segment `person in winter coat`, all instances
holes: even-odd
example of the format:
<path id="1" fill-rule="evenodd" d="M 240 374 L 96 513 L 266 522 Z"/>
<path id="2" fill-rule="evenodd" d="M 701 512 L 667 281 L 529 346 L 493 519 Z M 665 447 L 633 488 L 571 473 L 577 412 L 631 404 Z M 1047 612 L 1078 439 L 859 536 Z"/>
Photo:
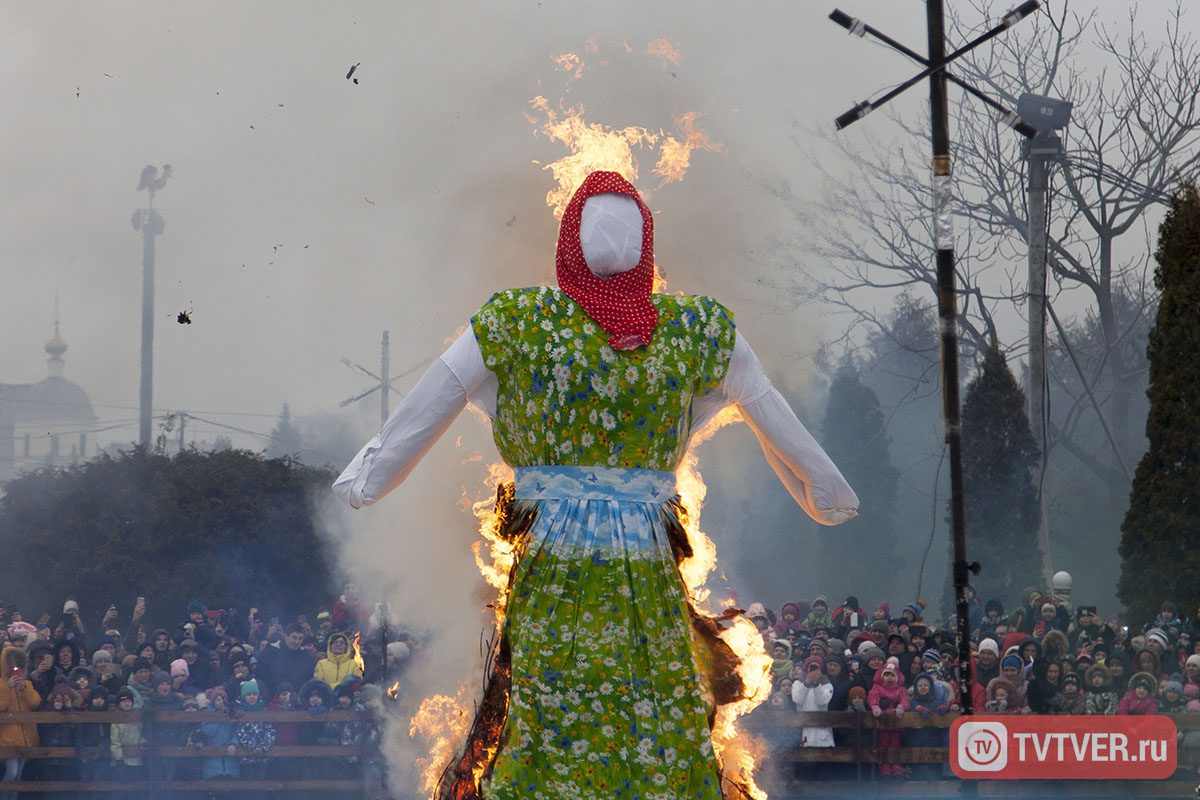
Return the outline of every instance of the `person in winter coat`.
<path id="1" fill-rule="evenodd" d="M 220 642 L 220 638 L 208 620 L 207 608 L 201 600 L 194 598 L 187 604 L 185 619 L 178 627 L 171 637 L 177 645 L 188 639 L 195 641 L 206 650 L 215 650 Z"/>
<path id="2" fill-rule="evenodd" d="M 48 641 L 39 639 L 27 648 L 28 662 L 27 679 L 41 698 L 48 697 L 56 682 L 56 678 L 61 674 L 55 664 L 54 645 Z"/>
<path id="3" fill-rule="evenodd" d="M 775 639 L 771 644 L 772 665 L 771 669 L 772 681 L 777 683 L 780 678 L 790 676 L 792 668 L 792 644 L 785 639 Z"/>
<path id="4" fill-rule="evenodd" d="M 1121 697 L 1127 689 L 1130 678 L 1135 671 L 1131 669 L 1130 661 L 1126 653 L 1120 652 L 1113 652 L 1104 663 L 1109 670 L 1112 680 L 1112 689 Z"/>
<path id="5" fill-rule="evenodd" d="M 152 662 L 157 668 L 165 671 L 169 669 L 170 664 L 173 659 L 173 653 L 175 646 L 169 631 L 163 627 L 153 631 L 151 639 L 149 643 L 153 649 Z M 142 655 L 139 651 L 138 655 Z"/>
<path id="6" fill-rule="evenodd" d="M 242 751 L 248 754 L 242 757 L 240 761 L 242 772 L 247 779 L 258 780 L 265 778 L 267 766 L 269 759 L 265 756 L 275 744 L 277 737 L 277 731 L 272 723 L 254 722 L 241 722 L 236 727 L 237 742 Z M 240 713 L 266 710 L 266 703 L 262 696 L 261 689 L 258 682 L 252 679 L 243 683 L 240 687 L 240 694 L 236 707 Z"/>
<path id="7" fill-rule="evenodd" d="M 908 694 L 903 683 L 903 677 L 898 670 L 898 664 L 893 660 L 889 660 L 878 672 L 868 696 L 868 702 L 872 714 L 878 719 L 887 714 L 902 716 L 909 706 Z M 902 765 L 886 758 L 886 749 L 900 747 L 901 735 L 898 729 L 883 727 L 889 723 L 880 718 L 880 727 L 877 731 L 877 745 L 880 749 L 880 757 L 879 774 L 885 777 L 904 777 L 905 771 Z"/>
<path id="8" fill-rule="evenodd" d="M 1163 674 L 1160 657 L 1155 651 L 1149 648 L 1145 648 L 1137 652 L 1134 656 L 1133 661 L 1137 672 L 1144 672 L 1150 674 L 1157 681 Z"/>
<path id="9" fill-rule="evenodd" d="M 1102 664 L 1095 664 L 1087 669 L 1084 676 L 1085 684 L 1085 713 L 1091 715 L 1117 714 L 1118 706 L 1118 695 L 1112 688 L 1112 677 L 1107 667 Z"/>
<path id="10" fill-rule="evenodd" d="M 1200 654 L 1192 654 L 1187 657 L 1184 663 L 1182 676 L 1184 685 L 1195 685 L 1200 686 Z"/>
<path id="11" fill-rule="evenodd" d="M 818 628 L 833 628 L 832 616 L 830 612 L 828 598 L 824 595 L 817 595 L 813 600 L 812 605 L 812 609 L 809 613 L 803 620 L 804 625 L 809 631 L 814 631 Z"/>
<path id="12" fill-rule="evenodd" d="M 1165 714 L 1175 714 L 1184 713 L 1187 700 L 1183 693 L 1183 687 L 1181 683 L 1173 679 L 1164 683 L 1159 694 L 1159 712 Z"/>
<path id="13" fill-rule="evenodd" d="M 269 646 L 259 654 L 257 666 L 254 671 L 256 679 L 265 682 L 264 691 L 275 691 L 281 682 L 286 681 L 294 686 L 301 685 L 312 679 L 316 662 L 303 648 L 305 632 L 302 626 L 294 624 L 289 626 L 283 639 L 278 646 Z"/>
<path id="14" fill-rule="evenodd" d="M 987 713 L 1000 714 L 1010 714 L 1027 713 L 1028 709 L 1017 697 L 1017 692 L 1012 682 L 1003 676 L 990 681 L 987 688 L 985 709 Z"/>
<path id="15" fill-rule="evenodd" d="M 1083 715 L 1087 713 L 1087 699 L 1080 684 L 1080 676 L 1075 673 L 1068 673 L 1062 677 L 1060 690 L 1055 694 L 1050 703 L 1051 713 L 1056 714 Z"/>
<path id="16" fill-rule="evenodd" d="M 201 771 L 203 780 L 220 779 L 236 779 L 240 777 L 240 767 L 236 757 L 237 747 L 236 724 L 230 719 L 214 722 L 204 722 L 193 736 L 193 744 L 199 747 L 225 747 L 225 755 L 218 757 L 205 757 L 202 762 Z M 207 690 L 204 694 L 213 710 L 229 715 L 231 711 L 227 694 L 223 686 L 218 686 Z"/>
<path id="17" fill-rule="evenodd" d="M 1059 663 L 1041 657 L 1033 663 L 1030 670 L 1032 677 L 1028 683 L 1026 699 L 1031 712 L 1039 714 L 1047 714 L 1054 713 L 1053 701 L 1055 697 L 1061 690 L 1062 669 Z"/>
<path id="18" fill-rule="evenodd" d="M 855 684 L 848 672 L 847 662 L 844 656 L 839 653 L 832 653 L 824 657 L 824 673 L 831 683 L 833 690 L 828 710 L 835 711 L 845 711 L 848 706 L 848 691 Z"/>
<path id="19" fill-rule="evenodd" d="M 79 725 L 79 733 L 77 741 L 80 763 L 80 779 L 86 783 L 109 780 L 109 724 L 86 723 Z M 102 713 L 108 710 L 108 692 L 103 686 L 96 686 L 90 690 L 85 710 L 90 713 Z"/>
<path id="20" fill-rule="evenodd" d="M 791 689 L 791 698 L 800 712 L 827 711 L 834 692 L 834 685 L 823 672 L 824 664 L 820 658 L 813 656 L 804 661 L 804 678 L 793 683 Z M 828 727 L 805 726 L 802 731 L 801 747 L 834 747 L 833 730 Z"/>
<path id="21" fill-rule="evenodd" d="M 68 748 L 74 749 L 78 746 L 79 725 L 71 722 L 38 723 L 38 736 L 41 747 Z M 39 711 L 56 712 L 70 712 L 79 709 L 81 701 L 78 693 L 73 690 L 65 677 L 60 677 L 54 688 L 40 706 Z M 39 759 L 38 770 L 38 779 L 45 781 L 73 781 L 78 779 L 78 761 L 76 757 Z"/>
<path id="22" fill-rule="evenodd" d="M 41 702 L 41 698 L 28 677 L 26 653 L 19 648 L 6 643 L 0 651 L 0 713 L 18 713 L 36 710 Z M 39 747 L 39 741 L 37 725 L 30 723 L 0 724 L 0 748 Z M 26 759 L 12 756 L 5 756 L 3 782 L 20 781 Z"/>
<path id="23" fill-rule="evenodd" d="M 142 736 L 142 724 L 137 721 L 112 723 L 110 727 L 110 751 L 112 771 L 114 780 L 129 782 L 142 780 L 145 776 L 145 769 L 142 752 L 146 743 Z M 132 713 L 134 709 L 135 691 L 129 687 L 124 687 L 117 692 L 117 710 L 130 714 L 131 720 L 138 719 Z"/>
<path id="24" fill-rule="evenodd" d="M 1126 715 L 1145 715 L 1158 713 L 1158 704 L 1155 696 L 1157 692 L 1157 679 L 1151 674 L 1144 672 L 1139 672 L 1130 679 L 1129 688 L 1119 702 L 1117 714 Z"/>
<path id="25" fill-rule="evenodd" d="M 926 721 L 930 716 L 944 714 L 949 711 L 951 703 L 948 687 L 935 679 L 931 673 L 922 673 L 914 678 L 909 695 L 910 709 Z M 948 745 L 949 729 L 930 726 L 905 730 L 902 735 L 903 745 L 909 747 L 944 747 Z M 920 780 L 933 780 L 940 776 L 942 769 L 936 764 L 918 764 L 911 767 L 911 777 Z"/>
<path id="26" fill-rule="evenodd" d="M 327 642 L 326 657 L 317 663 L 314 670 L 313 677 L 326 683 L 332 689 L 343 683 L 347 678 L 362 677 L 362 670 L 356 662 L 349 637 L 344 632 L 336 632 L 331 634 Z"/>

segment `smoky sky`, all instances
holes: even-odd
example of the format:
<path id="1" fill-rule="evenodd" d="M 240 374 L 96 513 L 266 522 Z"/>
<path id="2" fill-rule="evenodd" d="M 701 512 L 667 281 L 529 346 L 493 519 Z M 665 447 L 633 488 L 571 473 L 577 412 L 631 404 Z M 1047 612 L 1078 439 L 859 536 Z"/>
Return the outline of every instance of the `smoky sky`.
<path id="1" fill-rule="evenodd" d="M 0 87 L 7 112 L 0 130 L 0 252 L 5 301 L 0 383 L 42 379 L 58 291 L 67 376 L 89 391 L 102 424 L 125 425 L 95 436 L 102 445 L 136 438 L 142 243 L 128 221 L 146 197 L 134 190 L 143 165 L 172 163 L 175 172 L 155 200 L 167 226 L 158 241 L 154 405 L 158 414 L 181 409 L 257 432 L 269 431 L 283 402 L 297 415 L 352 415 L 368 436 L 378 408 L 338 410 L 338 403 L 371 383 L 338 362 L 341 355 L 375 369 L 381 330 L 390 329 L 393 373 L 436 355 L 472 312 L 498 288 L 552 282 L 556 223 L 544 200 L 554 181 L 541 166 L 567 154 L 526 120 L 531 97 L 585 107 L 588 122 L 674 131 L 673 117 L 690 111 L 722 152 L 695 152 L 685 180 L 658 188 L 652 151 L 639 151 L 639 185 L 656 215 L 656 257 L 673 290 L 711 294 L 727 304 L 776 382 L 800 398 L 814 371 L 810 355 L 845 322 L 769 287 L 823 267 L 802 249 L 779 245 L 804 239 L 787 210 L 762 187 L 786 181 L 802 203 L 821 192 L 814 156 L 835 176 L 852 172 L 812 131 L 831 131 L 834 116 L 916 71 L 906 59 L 870 41 L 850 37 L 826 19 L 832 3 L 790 2 L 427 3 L 203 2 L 8 3 L 0 27 Z M 433 455 L 422 484 L 448 477 L 438 501 L 453 502 L 461 490 L 495 454 L 479 422 L 464 416 Z M 720 474 L 748 489 L 763 482 L 776 507 L 787 499 L 744 431 L 722 433 L 709 449 L 729 448 Z M 924 3 L 901 0 L 842 6 L 921 51 L 925 40 Z M 717 492 L 725 518 L 745 518 L 747 534 L 791 535 L 786 521 L 757 519 L 745 492 Z M 899 134 L 880 113 L 839 134 L 856 143 Z M 189 434 L 203 440 L 228 432 L 238 444 L 261 448 L 265 442 L 195 421 Z M 920 114 L 928 94 L 918 86 L 894 103 L 897 113 Z M 556 68 L 554 57 L 568 51 L 584 59 L 578 80 Z M 683 56 L 677 65 L 647 51 L 662 37 Z M 1162 19 L 1166 2 L 1143 3 L 1143 19 Z M 405 486 L 394 508 L 421 497 Z M 797 409 L 806 420 L 820 420 L 816 407 Z M 192 325 L 176 324 L 178 312 L 189 311 Z"/>

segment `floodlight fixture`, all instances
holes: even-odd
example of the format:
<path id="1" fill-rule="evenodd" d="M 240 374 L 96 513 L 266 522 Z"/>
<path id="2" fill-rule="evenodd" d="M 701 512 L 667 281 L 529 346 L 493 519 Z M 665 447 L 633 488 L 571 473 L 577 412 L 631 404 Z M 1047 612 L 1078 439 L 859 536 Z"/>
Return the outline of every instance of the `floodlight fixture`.
<path id="1" fill-rule="evenodd" d="M 1063 129 L 1069 122 L 1073 105 L 1070 101 L 1029 93 L 1023 93 L 1018 101 L 1017 108 L 1018 115 L 1042 133 Z"/>

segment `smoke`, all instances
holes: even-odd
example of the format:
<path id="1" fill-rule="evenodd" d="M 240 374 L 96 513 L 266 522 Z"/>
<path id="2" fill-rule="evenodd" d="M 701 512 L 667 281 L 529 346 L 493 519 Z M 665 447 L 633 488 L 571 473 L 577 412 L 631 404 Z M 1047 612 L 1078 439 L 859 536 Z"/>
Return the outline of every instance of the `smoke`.
<path id="1" fill-rule="evenodd" d="M 420 641 L 402 679 L 398 703 L 389 707 L 385 752 L 391 771 L 391 785 L 402 791 L 420 784 L 416 762 L 429 754 L 425 741 L 409 736 L 409 719 L 422 699 L 438 694 L 456 696 L 465 684 L 472 699 L 481 695 L 484 679 L 481 640 L 492 636 L 494 613 L 486 606 L 495 596 L 485 584 L 475 564 L 470 545 L 479 539 L 477 520 L 471 512 L 470 503 L 484 499 L 485 465 L 497 459 L 488 431 L 470 414 L 464 414 L 403 485 L 374 506 L 350 512 L 329 492 L 319 499 L 319 510 L 346 576 L 357 583 L 369 603 L 388 602 L 391 612 L 391 624 L 417 637 Z"/>

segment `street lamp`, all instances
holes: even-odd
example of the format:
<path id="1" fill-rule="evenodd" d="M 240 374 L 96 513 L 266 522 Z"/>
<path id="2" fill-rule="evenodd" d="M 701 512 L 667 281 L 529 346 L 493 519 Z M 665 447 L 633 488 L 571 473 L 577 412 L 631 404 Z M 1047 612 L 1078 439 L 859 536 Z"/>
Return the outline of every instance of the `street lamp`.
<path id="1" fill-rule="evenodd" d="M 131 222 L 135 231 L 141 231 L 143 237 L 142 310 L 139 409 L 139 444 L 148 451 L 151 445 L 154 307 L 155 236 L 162 234 L 166 222 L 153 207 L 155 192 L 164 187 L 172 172 L 171 164 L 162 166 L 161 176 L 158 168 L 150 164 L 143 168 L 137 190 L 146 190 L 148 194 L 148 206 L 133 212 Z"/>
<path id="2" fill-rule="evenodd" d="M 954 247 L 952 216 L 951 166 L 946 85 L 950 78 L 948 65 L 1039 9 L 1039 0 L 1027 0 L 1006 14 L 999 24 L 948 55 L 945 41 L 943 0 L 926 0 L 928 56 L 924 58 L 873 28 L 836 9 L 829 18 L 856 36 L 869 34 L 924 65 L 924 69 L 874 101 L 861 102 L 835 120 L 837 129 L 845 128 L 925 78 L 929 78 L 932 139 L 933 230 L 935 240 L 945 437 L 950 457 L 951 511 L 954 559 L 952 564 L 958 626 L 958 666 L 961 709 L 969 715 L 972 711 L 968 593 L 969 573 L 979 574 L 979 563 L 967 562 L 963 494 Z M 1028 136 L 1031 130 L 1018 116 L 956 77 L 952 80 L 1002 114 L 1001 121 Z"/>
<path id="3" fill-rule="evenodd" d="M 1047 458 L 1046 381 L 1045 345 L 1046 337 L 1047 294 L 1048 221 L 1046 216 L 1049 163 L 1062 157 L 1062 143 L 1056 131 L 1063 129 L 1071 118 L 1072 102 L 1025 92 L 1019 99 L 1017 108 L 1020 116 L 1036 129 L 1036 135 L 1024 142 L 1023 154 L 1028 163 L 1027 200 L 1028 254 L 1027 304 L 1029 357 L 1029 388 L 1027 402 L 1028 416 L 1039 456 L 1033 476 L 1040 508 L 1039 546 L 1042 551 L 1042 571 L 1044 579 L 1050 580 L 1052 569 L 1045 494 L 1043 490 Z"/>

